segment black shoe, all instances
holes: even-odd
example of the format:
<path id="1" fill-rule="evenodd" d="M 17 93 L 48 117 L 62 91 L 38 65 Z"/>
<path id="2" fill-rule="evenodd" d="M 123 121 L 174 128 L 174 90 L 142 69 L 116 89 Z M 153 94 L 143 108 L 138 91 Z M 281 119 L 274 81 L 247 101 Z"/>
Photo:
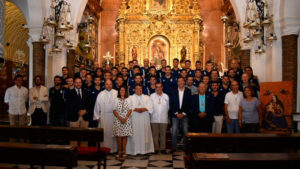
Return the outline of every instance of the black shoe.
<path id="1" fill-rule="evenodd" d="M 161 154 L 167 154 L 166 150 L 161 150 Z"/>

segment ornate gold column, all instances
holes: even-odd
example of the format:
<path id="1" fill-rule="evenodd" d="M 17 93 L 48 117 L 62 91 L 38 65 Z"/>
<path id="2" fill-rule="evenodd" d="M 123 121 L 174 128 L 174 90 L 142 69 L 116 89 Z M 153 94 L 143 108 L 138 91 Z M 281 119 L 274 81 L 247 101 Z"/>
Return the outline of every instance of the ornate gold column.
<path id="1" fill-rule="evenodd" d="M 129 61 L 125 60 L 125 22 L 126 18 L 125 13 L 127 7 L 126 0 L 122 0 L 121 5 L 120 14 L 118 18 L 117 18 L 119 38 L 119 63 L 125 63 L 127 66 L 128 62 Z"/>
<path id="2" fill-rule="evenodd" d="M 193 19 L 194 23 L 193 38 L 193 54 L 192 65 L 194 68 L 194 64 L 196 60 L 200 60 L 200 45 L 201 27 L 202 19 L 200 15 L 200 9 L 198 4 L 198 0 L 194 0 L 193 3 L 193 12 L 194 16 Z"/>

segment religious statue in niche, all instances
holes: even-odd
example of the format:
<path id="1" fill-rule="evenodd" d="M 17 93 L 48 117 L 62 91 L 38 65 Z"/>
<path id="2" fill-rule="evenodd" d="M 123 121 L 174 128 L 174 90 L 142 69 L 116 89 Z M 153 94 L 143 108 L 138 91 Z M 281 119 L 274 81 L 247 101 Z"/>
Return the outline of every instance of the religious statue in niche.
<path id="1" fill-rule="evenodd" d="M 132 49 L 132 60 L 137 60 L 138 54 L 138 50 L 136 46 L 135 45 Z"/>
<path id="2" fill-rule="evenodd" d="M 166 10 L 167 8 L 167 0 L 152 0 L 152 10 Z"/>
<path id="3" fill-rule="evenodd" d="M 261 83 L 260 92 L 260 98 L 263 109 L 264 110 L 262 116 L 261 122 L 263 131 L 274 131 L 289 132 L 289 128 L 291 128 L 292 122 L 291 113 L 292 115 L 292 82 L 290 81 L 284 81 L 282 82 L 265 82 Z"/>
<path id="4" fill-rule="evenodd" d="M 186 46 L 183 46 L 180 52 L 181 55 L 180 64 L 182 68 L 185 68 L 186 55 L 187 53 Z"/>
<path id="5" fill-rule="evenodd" d="M 154 61 L 156 66 L 158 66 L 158 69 L 161 65 L 161 60 L 164 59 L 168 60 L 169 56 L 169 44 L 167 40 L 165 38 L 158 36 L 151 40 L 150 45 L 150 57 L 152 62 L 152 60 Z"/>

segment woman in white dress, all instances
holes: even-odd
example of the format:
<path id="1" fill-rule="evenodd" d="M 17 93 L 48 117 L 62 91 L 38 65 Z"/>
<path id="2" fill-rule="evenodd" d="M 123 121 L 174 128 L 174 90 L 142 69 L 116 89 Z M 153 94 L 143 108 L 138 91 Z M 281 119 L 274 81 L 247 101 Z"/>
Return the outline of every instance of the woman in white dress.
<path id="1" fill-rule="evenodd" d="M 126 86 L 124 86 L 119 89 L 117 102 L 115 104 L 113 112 L 114 113 L 113 130 L 113 137 L 117 138 L 118 149 L 118 153 L 116 156 L 117 159 L 126 159 L 127 156 L 126 153 L 127 136 L 132 136 L 133 133 L 132 126 L 131 114 L 132 112 L 130 100 L 128 98 L 128 91 Z"/>

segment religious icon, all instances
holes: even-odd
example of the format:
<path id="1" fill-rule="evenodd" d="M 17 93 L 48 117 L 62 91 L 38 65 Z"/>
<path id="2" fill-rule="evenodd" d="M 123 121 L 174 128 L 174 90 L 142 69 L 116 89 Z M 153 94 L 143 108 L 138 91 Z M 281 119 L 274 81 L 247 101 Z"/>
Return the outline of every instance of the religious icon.
<path id="1" fill-rule="evenodd" d="M 289 81 L 286 81 L 282 82 L 265 82 L 261 83 L 260 96 L 261 103 L 263 108 L 262 121 L 262 126 L 263 130 L 268 131 L 288 131 L 288 130 L 291 126 L 292 121 L 291 117 L 292 111 L 291 106 L 292 108 L 292 83 Z"/>
<path id="2" fill-rule="evenodd" d="M 288 127 L 287 122 L 284 115 L 284 106 L 281 100 L 280 101 L 277 95 L 271 95 L 272 99 L 266 106 L 265 114 L 264 119 L 264 126 L 267 128 L 277 128 L 284 129 Z"/>
<path id="3" fill-rule="evenodd" d="M 167 8 L 167 0 L 152 0 L 152 10 L 166 10 Z"/>
<path id="4" fill-rule="evenodd" d="M 150 51 L 150 59 L 153 60 L 154 60 L 156 66 L 160 67 L 161 63 L 161 60 L 164 59 L 168 60 L 169 56 L 169 44 L 167 40 L 164 37 L 158 36 L 154 38 L 150 41 L 150 47 L 149 45 Z"/>
<path id="5" fill-rule="evenodd" d="M 180 64 L 182 68 L 185 68 L 185 64 L 186 56 L 187 53 L 186 46 L 183 46 L 180 52 L 181 55 Z"/>
<path id="6" fill-rule="evenodd" d="M 137 60 L 138 54 L 137 48 L 135 45 L 132 49 L 132 60 Z"/>

